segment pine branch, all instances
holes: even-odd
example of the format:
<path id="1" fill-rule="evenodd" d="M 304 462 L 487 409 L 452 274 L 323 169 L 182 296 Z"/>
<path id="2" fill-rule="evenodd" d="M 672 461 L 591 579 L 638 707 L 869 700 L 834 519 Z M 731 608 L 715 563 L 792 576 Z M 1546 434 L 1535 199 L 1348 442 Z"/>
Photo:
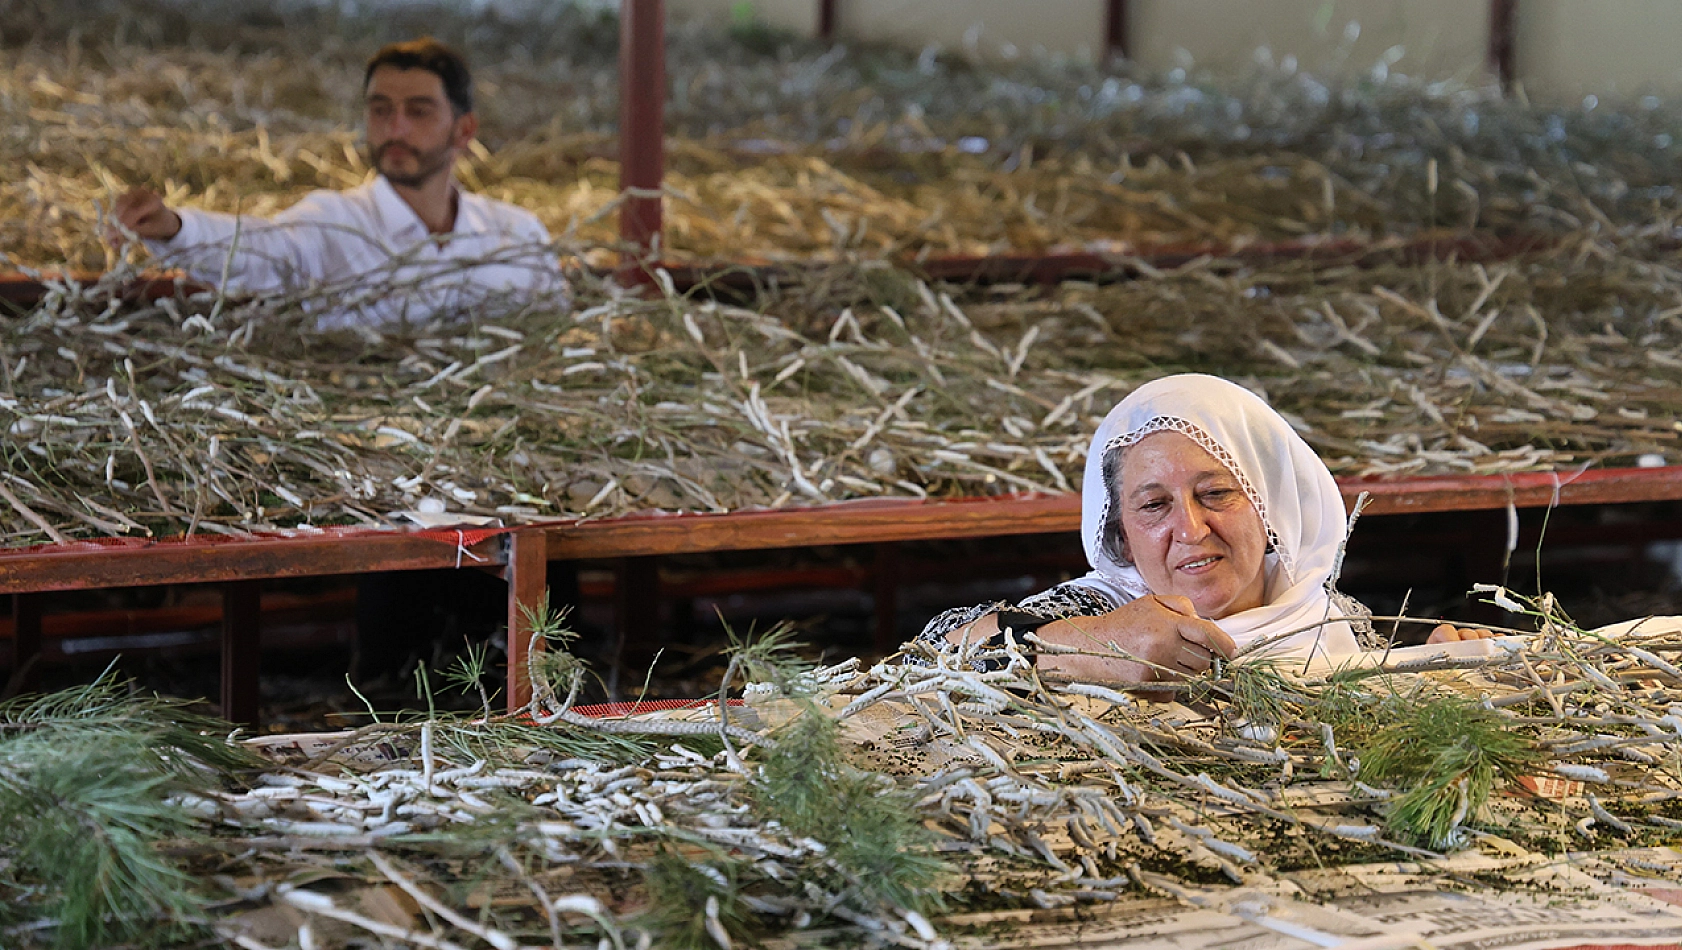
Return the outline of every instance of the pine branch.
<path id="1" fill-rule="evenodd" d="M 97 947 L 132 939 L 183 934 L 193 927 L 183 922 L 202 918 L 203 901 L 196 881 L 159 848 L 166 842 L 204 837 L 196 817 L 170 798 L 185 794 L 207 794 L 234 770 L 256 764 L 251 754 L 225 740 L 231 725 L 186 712 L 177 701 L 132 695 L 109 671 L 93 684 L 47 696 L 24 698 L 0 707 L 0 857 L 0 886 L 28 895 L 30 909 L 57 920 L 56 941 L 60 947 Z"/>

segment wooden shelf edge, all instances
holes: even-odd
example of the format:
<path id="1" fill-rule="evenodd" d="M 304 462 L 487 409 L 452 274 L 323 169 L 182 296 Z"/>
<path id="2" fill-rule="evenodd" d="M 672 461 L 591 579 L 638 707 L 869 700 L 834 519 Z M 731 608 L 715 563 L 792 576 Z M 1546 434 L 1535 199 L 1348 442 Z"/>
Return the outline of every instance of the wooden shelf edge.
<path id="1" fill-rule="evenodd" d="M 1080 497 L 1073 493 L 942 500 L 892 499 L 773 511 L 743 511 L 720 514 L 633 515 L 621 518 L 546 526 L 549 559 L 566 560 L 917 540 L 937 540 L 1079 531 Z M 1364 491 L 1371 497 L 1365 513 L 1375 515 L 1499 509 L 1509 506 L 1528 508 L 1567 505 L 1682 500 L 1682 465 L 1661 468 L 1589 470 L 1577 473 L 1534 472 L 1490 475 L 1436 476 L 1390 480 L 1340 479 L 1338 484 L 1348 506 Z"/>
<path id="2" fill-rule="evenodd" d="M 463 566 L 497 567 L 505 563 L 504 544 L 497 538 L 487 539 L 467 549 L 473 557 L 463 560 L 454 546 L 429 538 L 395 533 L 387 535 L 281 538 L 201 545 L 171 544 L 108 548 L 89 546 L 0 556 L 0 594 L 188 583 L 206 583 L 444 568 Z"/>

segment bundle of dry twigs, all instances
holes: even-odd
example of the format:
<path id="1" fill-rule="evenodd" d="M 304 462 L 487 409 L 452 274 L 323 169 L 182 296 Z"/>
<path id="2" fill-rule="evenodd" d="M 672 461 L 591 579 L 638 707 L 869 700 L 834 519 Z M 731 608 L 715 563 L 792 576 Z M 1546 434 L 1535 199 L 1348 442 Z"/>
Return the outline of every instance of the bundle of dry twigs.
<path id="1" fill-rule="evenodd" d="M 1243 380 L 1288 415 L 1339 474 L 1470 473 L 1633 463 L 1642 455 L 1675 461 L 1682 338 L 1682 275 L 1664 261 L 1663 233 L 1609 240 L 1583 236 L 1554 250 L 1491 264 L 1391 264 L 1378 252 L 1344 266 L 1207 260 L 1113 284 L 1065 283 L 1053 289 L 940 287 L 884 262 L 841 263 L 781 282 L 744 307 L 692 295 L 627 296 L 581 272 L 571 312 L 510 305 L 431 326 L 314 334 L 307 328 L 336 301 L 328 292 L 241 304 L 211 296 L 123 306 L 115 296 L 132 274 L 114 270 L 100 285 L 62 285 L 0 340 L 0 423 L 8 433 L 0 522 L 9 544 L 103 535 L 247 531 L 300 524 L 379 524 L 390 513 L 427 504 L 515 521 L 655 508 L 714 511 L 885 495 L 925 496 L 1068 490 L 1078 482 L 1088 440 L 1105 411 L 1139 382 L 1175 371 L 1205 371 Z"/>
<path id="2" fill-rule="evenodd" d="M 426 947 L 593 942 L 726 948 L 783 934 L 796 943 L 847 934 L 880 945 L 931 948 L 965 935 L 984 946 L 995 924 L 1024 921 L 1023 911 L 1153 898 L 1206 907 L 1225 889 L 1315 900 L 1327 867 L 1365 865 L 1404 875 L 1412 890 L 1526 887 L 1576 900 L 1586 879 L 1614 889 L 1663 886 L 1663 850 L 1682 830 L 1682 675 L 1675 617 L 1591 633 L 1572 626 L 1546 599 L 1520 605 L 1498 590 L 1495 598 L 1531 615 L 1541 629 L 1519 648 L 1481 656 L 1371 657 L 1366 665 L 1305 669 L 1288 660 L 1242 662 L 1182 685 L 1177 703 L 1148 704 L 1108 687 L 1043 681 L 1016 642 L 861 668 L 854 660 L 818 671 L 789 661 L 774 640 L 737 648 L 730 671 L 770 677 L 746 688 L 746 705 L 599 719 L 571 709 L 582 670 L 557 641 L 544 653 L 529 721 L 436 718 L 381 722 L 348 734 L 259 740 L 277 765 L 243 787 L 199 787 L 174 799 L 201 827 L 171 845 L 173 860 L 217 869 L 214 889 L 232 893 L 199 923 L 244 947 L 349 946 L 377 936 Z M 1575 872 L 1550 892 L 1542 867 L 1569 852 Z M 50 932 L 51 924 L 6 931 L 26 939 Z M 1476 882 L 1466 879 L 1467 856 L 1484 857 Z"/>
<path id="3" fill-rule="evenodd" d="M 1328 85 L 1309 75 L 1263 70 L 1236 83 L 1138 76 L 1074 62 L 983 67 L 958 57 L 821 46 L 706 22 L 675 27 L 668 46 L 670 196 L 665 250 L 680 257 L 838 256 L 848 251 L 950 254 L 1092 246 L 1125 249 L 1168 242 L 1231 244 L 1328 233 L 1377 237 L 1443 226 L 1554 231 L 1644 222 L 1676 211 L 1678 113 L 1666 102 L 1553 110 L 1503 98 L 1498 91 L 1429 85 L 1399 78 Z M 460 168 L 468 185 L 533 209 L 553 231 L 593 244 L 612 239 L 617 85 L 613 18 L 568 4 L 497 7 L 444 3 L 395 9 L 294 2 L 260 15 L 198 0 L 57 4 L 9 0 L 0 97 L 9 120 L 0 135 L 0 160 L 18 172 L 0 183 L 0 250 L 12 263 L 102 268 L 110 262 L 98 239 L 98 211 L 129 185 L 149 184 L 176 200 L 217 210 L 268 214 L 313 188 L 345 188 L 369 175 L 357 141 L 361 62 L 380 42 L 430 32 L 463 44 L 477 61 L 485 143 Z"/>

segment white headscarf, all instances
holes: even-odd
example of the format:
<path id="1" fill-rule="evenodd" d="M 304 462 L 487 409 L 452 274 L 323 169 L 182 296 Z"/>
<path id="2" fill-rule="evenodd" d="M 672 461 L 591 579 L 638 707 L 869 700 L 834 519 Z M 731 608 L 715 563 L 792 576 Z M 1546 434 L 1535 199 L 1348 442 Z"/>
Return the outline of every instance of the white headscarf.
<path id="1" fill-rule="evenodd" d="M 1092 572 L 1074 582 L 1096 590 L 1121 603 L 1151 593 L 1137 569 L 1106 551 L 1102 536 L 1114 495 L 1104 473 L 1105 457 L 1153 432 L 1172 430 L 1190 437 L 1229 469 L 1260 515 L 1271 544 L 1263 566 L 1268 575 L 1263 605 L 1215 621 L 1240 646 L 1345 614 L 1332 603 L 1329 586 L 1346 528 L 1345 509 L 1337 486 L 1325 464 L 1281 416 L 1248 390 L 1218 377 L 1188 374 L 1162 378 L 1140 386 L 1109 413 L 1095 435 L 1087 458 L 1083 486 L 1082 538 Z M 1349 624 L 1336 621 L 1295 634 L 1264 651 L 1269 654 L 1342 656 L 1360 650 Z"/>

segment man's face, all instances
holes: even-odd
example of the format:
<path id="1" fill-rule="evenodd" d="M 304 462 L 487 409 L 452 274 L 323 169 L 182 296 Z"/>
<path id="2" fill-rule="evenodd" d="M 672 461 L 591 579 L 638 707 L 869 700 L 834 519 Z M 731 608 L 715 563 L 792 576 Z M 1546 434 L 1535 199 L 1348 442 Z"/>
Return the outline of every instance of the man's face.
<path id="1" fill-rule="evenodd" d="M 449 174 L 458 153 L 467 147 L 478 127 L 473 112 L 458 116 L 445 94 L 441 77 L 427 70 L 379 66 L 369 79 L 365 95 L 367 143 L 371 164 L 393 184 L 416 189 L 440 174 Z"/>

